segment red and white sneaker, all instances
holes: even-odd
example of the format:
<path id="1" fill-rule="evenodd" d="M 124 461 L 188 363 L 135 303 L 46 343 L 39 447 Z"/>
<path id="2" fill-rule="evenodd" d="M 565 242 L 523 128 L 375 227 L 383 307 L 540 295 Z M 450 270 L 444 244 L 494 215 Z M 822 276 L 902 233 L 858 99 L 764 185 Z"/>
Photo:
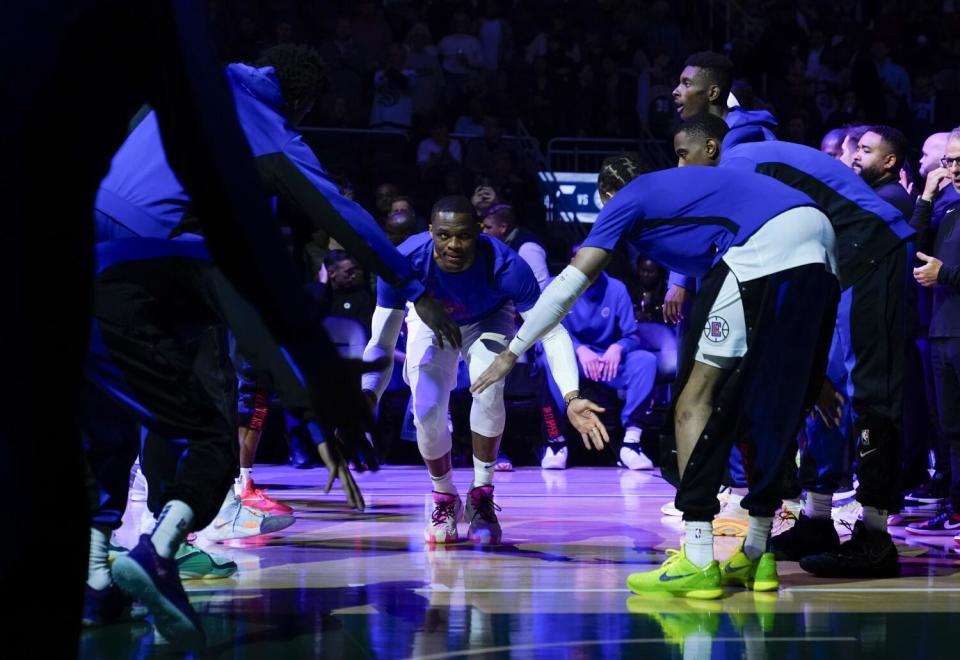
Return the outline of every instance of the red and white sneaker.
<path id="1" fill-rule="evenodd" d="M 264 489 L 256 488 L 252 478 L 246 484 L 239 494 L 242 504 L 268 514 L 274 515 L 278 514 L 285 515 L 289 515 L 293 513 L 292 507 L 281 503 L 267 496 Z"/>
<path id="2" fill-rule="evenodd" d="M 467 537 L 474 543 L 485 545 L 495 545 L 500 544 L 502 537 L 502 531 L 496 513 L 500 508 L 494 501 L 493 495 L 494 485 L 485 485 L 473 487 L 470 491 L 467 500 L 466 518 L 470 523 Z"/>
<path id="3" fill-rule="evenodd" d="M 459 539 L 457 524 L 463 513 L 463 504 L 458 495 L 444 493 L 432 491 L 432 507 L 428 504 L 426 512 L 428 520 L 424 533 L 424 538 L 427 543 L 434 544 L 450 544 L 457 543 Z"/>

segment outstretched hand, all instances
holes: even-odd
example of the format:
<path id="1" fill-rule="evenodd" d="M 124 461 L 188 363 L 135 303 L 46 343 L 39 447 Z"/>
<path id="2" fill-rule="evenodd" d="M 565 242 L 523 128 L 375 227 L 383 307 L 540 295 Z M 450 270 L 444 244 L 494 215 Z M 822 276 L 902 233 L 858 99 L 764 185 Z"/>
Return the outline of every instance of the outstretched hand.
<path id="1" fill-rule="evenodd" d="M 518 356 L 514 355 L 509 349 L 505 349 L 499 354 L 491 364 L 471 385 L 470 390 L 472 394 L 477 394 L 481 393 L 490 386 L 506 377 L 510 372 L 516 363 Z"/>
<path id="2" fill-rule="evenodd" d="M 366 506 L 361 492 L 349 468 L 348 462 L 334 440 L 328 440 L 318 446 L 318 452 L 321 459 L 329 471 L 329 478 L 324 492 L 329 494 L 335 480 L 339 480 L 349 506 L 362 512 Z"/>
<path id="3" fill-rule="evenodd" d="M 597 414 L 606 410 L 590 400 L 581 398 L 573 398 L 567 406 L 567 417 L 576 430 L 581 434 L 584 444 L 588 450 L 593 449 L 602 450 L 609 440 L 608 432 Z"/>

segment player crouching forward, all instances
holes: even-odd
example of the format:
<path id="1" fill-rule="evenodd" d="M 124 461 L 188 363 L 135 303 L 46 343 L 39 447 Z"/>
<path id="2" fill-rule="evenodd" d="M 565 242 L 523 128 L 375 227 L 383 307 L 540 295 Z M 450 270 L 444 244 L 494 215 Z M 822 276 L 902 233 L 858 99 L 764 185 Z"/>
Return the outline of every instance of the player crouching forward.
<path id="1" fill-rule="evenodd" d="M 456 543 L 459 539 L 457 524 L 464 509 L 453 480 L 451 455 L 452 441 L 447 419 L 449 396 L 456 383 L 458 362 L 461 355 L 468 366 L 471 381 L 484 372 L 515 334 L 515 313 L 525 314 L 536 302 L 540 291 L 530 267 L 508 246 L 481 234 L 481 228 L 469 199 L 452 195 L 439 200 L 432 209 L 429 231 L 415 235 L 399 246 L 428 292 L 444 304 L 461 333 L 461 346 L 447 344 L 424 324 L 411 307 L 406 317 L 408 335 L 404 376 L 410 387 L 419 450 L 426 464 L 432 481 L 433 506 L 424 534 L 427 543 Z M 475 477 L 467 498 L 465 519 L 469 522 L 469 539 L 480 544 L 500 544 L 501 532 L 493 496 L 494 465 L 506 418 L 502 382 L 473 397 L 470 419 Z M 560 325 L 542 339 L 551 372 L 564 394 L 571 423 L 582 433 L 597 426 L 600 406 L 579 397 L 577 363 L 570 338 Z M 392 355 L 404 317 L 405 297 L 381 279 L 378 284 L 378 303 L 372 320 L 372 337 L 363 355 L 366 360 Z M 384 372 L 366 374 L 363 386 L 373 402 L 380 397 L 389 379 L 389 365 Z M 602 435 L 594 434 L 598 445 L 608 439 L 601 425 Z"/>

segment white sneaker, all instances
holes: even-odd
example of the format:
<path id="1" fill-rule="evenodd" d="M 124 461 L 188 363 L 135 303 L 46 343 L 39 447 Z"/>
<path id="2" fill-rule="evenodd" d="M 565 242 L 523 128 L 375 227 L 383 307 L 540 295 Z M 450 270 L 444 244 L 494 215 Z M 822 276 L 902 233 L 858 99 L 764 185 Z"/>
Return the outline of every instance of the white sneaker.
<path id="1" fill-rule="evenodd" d="M 135 473 L 130 489 L 129 496 L 129 500 L 133 502 L 145 502 L 148 496 L 147 489 L 147 482 L 142 470 L 138 467 Z"/>
<path id="2" fill-rule="evenodd" d="M 682 512 L 675 507 L 674 500 L 670 500 L 662 505 L 660 508 L 661 513 L 667 516 L 676 517 L 682 517 Z"/>
<path id="3" fill-rule="evenodd" d="M 246 538 L 276 532 L 291 526 L 296 521 L 292 515 L 280 514 L 268 514 L 248 506 L 243 505 L 240 499 L 233 495 L 232 490 L 214 520 L 203 532 L 206 538 L 213 541 L 220 541 Z"/>
<path id="4" fill-rule="evenodd" d="M 463 514 L 463 504 L 458 495 L 433 491 L 431 499 L 427 501 L 426 512 L 427 524 L 424 531 L 424 538 L 427 543 L 434 544 L 450 544 L 459 542 L 459 537 L 457 524 Z"/>
<path id="5" fill-rule="evenodd" d="M 854 500 L 840 506 L 832 507 L 831 516 L 838 534 L 842 535 L 851 534 L 856 523 L 860 518 L 862 510 L 862 505 L 858 502 Z"/>
<path id="6" fill-rule="evenodd" d="M 625 444 L 621 448 L 619 455 L 621 464 L 631 470 L 653 470 L 653 463 L 643 452 L 638 445 L 634 446 Z"/>
<path id="7" fill-rule="evenodd" d="M 545 449 L 541 462 L 542 469 L 562 470 L 566 469 L 568 454 L 568 449 L 566 445 L 559 446 L 561 447 L 555 450 L 552 446 L 548 444 Z"/>
<path id="8" fill-rule="evenodd" d="M 803 503 L 799 500 L 784 500 L 781 508 L 775 513 L 771 531 L 771 537 L 776 536 L 789 530 L 795 525 L 803 508 Z"/>

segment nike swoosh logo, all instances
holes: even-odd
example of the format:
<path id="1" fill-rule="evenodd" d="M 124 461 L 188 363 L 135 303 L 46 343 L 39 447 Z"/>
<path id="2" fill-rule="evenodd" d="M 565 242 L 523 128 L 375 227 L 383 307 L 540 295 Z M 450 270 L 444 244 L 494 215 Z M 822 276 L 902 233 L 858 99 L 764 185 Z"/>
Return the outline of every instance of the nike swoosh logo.
<path id="1" fill-rule="evenodd" d="M 692 573 L 690 574 L 678 575 L 670 576 L 666 574 L 662 574 L 659 578 L 659 581 L 664 582 L 674 581 L 677 580 L 689 577 L 697 574 Z"/>
<path id="2" fill-rule="evenodd" d="M 732 573 L 740 570 L 747 567 L 747 565 L 738 566 L 734 566 L 731 564 L 726 564 L 723 570 L 727 573 Z"/>
<path id="3" fill-rule="evenodd" d="M 952 523 L 948 521 L 944 525 L 945 529 L 952 530 L 960 528 L 960 522 L 954 523 Z"/>
<path id="4" fill-rule="evenodd" d="M 859 452 L 859 458 L 863 458 L 879 450 L 876 447 L 865 452 Z"/>

